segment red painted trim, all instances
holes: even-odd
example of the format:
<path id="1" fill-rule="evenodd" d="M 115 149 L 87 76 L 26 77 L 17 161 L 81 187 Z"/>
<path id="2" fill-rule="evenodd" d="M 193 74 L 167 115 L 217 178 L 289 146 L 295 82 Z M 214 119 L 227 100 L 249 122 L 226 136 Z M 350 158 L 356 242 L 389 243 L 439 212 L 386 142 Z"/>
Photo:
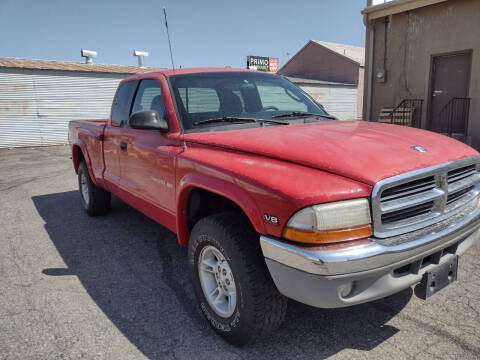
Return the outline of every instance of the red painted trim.
<path id="1" fill-rule="evenodd" d="M 93 183 L 98 187 L 97 182 L 92 169 L 91 162 L 87 149 L 83 141 L 79 140 L 77 144 L 73 145 L 72 150 L 72 158 L 73 156 L 73 147 L 77 147 L 77 162 L 76 164 L 74 163 L 76 173 L 78 174 L 79 161 L 78 152 L 81 151 L 85 160 L 89 174 L 90 178 L 91 178 Z"/>
<path id="2" fill-rule="evenodd" d="M 187 224 L 187 216 L 186 212 L 190 193 L 193 189 L 197 188 L 208 191 L 228 199 L 233 202 L 242 209 L 251 222 L 256 231 L 265 235 L 266 230 L 263 222 L 261 212 L 256 203 L 247 191 L 229 182 L 206 175 L 198 173 L 189 173 L 179 181 L 177 191 L 177 212 L 176 229 L 179 243 L 184 246 L 188 245 L 189 235 L 190 235 Z"/>

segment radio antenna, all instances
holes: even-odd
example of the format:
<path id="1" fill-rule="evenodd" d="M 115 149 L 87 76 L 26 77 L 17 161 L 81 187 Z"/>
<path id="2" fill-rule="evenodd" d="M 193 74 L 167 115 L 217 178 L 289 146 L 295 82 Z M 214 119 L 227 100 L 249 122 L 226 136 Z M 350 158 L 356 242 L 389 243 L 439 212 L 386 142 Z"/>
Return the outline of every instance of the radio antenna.
<path id="1" fill-rule="evenodd" d="M 167 19 L 166 9 L 164 6 L 163 8 L 165 23 L 165 25 L 168 39 L 170 54 L 172 66 L 172 68 L 175 75 L 175 68 L 174 63 L 172 50 L 170 37 L 169 32 L 168 24 Z"/>

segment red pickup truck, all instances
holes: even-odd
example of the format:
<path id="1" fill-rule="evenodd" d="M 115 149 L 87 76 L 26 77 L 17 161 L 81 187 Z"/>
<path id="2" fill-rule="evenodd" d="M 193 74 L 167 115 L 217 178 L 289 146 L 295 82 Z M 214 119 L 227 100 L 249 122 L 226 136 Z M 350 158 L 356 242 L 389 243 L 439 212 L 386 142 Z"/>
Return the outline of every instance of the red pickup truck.
<path id="1" fill-rule="evenodd" d="M 108 120 L 71 121 L 69 125 L 69 138 L 83 206 L 90 216 L 107 214 L 113 194 L 177 234 L 179 244 L 188 246 L 189 271 L 200 308 L 213 328 L 232 344 L 245 344 L 278 327 L 284 318 L 288 298 L 316 307 L 333 308 L 354 305 L 390 295 L 414 285 L 417 296 L 427 298 L 457 279 L 458 257 L 479 238 L 480 218 L 479 197 L 480 157 L 477 151 L 453 139 L 423 130 L 379 123 L 338 121 L 303 91 L 282 77 L 253 71 L 226 69 L 182 69 L 146 73 L 123 80 L 118 87 Z"/>

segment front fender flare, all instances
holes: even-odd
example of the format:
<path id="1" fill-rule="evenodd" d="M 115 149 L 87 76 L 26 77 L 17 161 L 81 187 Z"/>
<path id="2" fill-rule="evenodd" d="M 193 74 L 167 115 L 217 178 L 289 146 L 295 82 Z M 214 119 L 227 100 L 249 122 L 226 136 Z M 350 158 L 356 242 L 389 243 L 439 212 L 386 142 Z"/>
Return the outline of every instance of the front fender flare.
<path id="1" fill-rule="evenodd" d="M 265 234 L 266 232 L 265 226 L 262 220 L 263 218 L 260 210 L 253 198 L 248 192 L 237 184 L 207 175 L 196 173 L 189 173 L 182 178 L 177 189 L 177 210 L 178 208 L 176 223 L 178 240 L 180 244 L 186 246 L 188 242 L 190 234 L 187 223 L 187 211 L 188 200 L 191 190 L 197 188 L 211 192 L 228 199 L 240 207 L 245 214 L 249 219 L 253 227 L 258 233 Z"/>

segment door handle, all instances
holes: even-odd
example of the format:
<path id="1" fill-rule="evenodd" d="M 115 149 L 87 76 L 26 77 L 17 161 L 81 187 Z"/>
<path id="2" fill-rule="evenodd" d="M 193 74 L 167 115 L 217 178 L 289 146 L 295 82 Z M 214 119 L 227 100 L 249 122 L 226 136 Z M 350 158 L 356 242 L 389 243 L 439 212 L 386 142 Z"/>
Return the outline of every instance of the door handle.
<path id="1" fill-rule="evenodd" d="M 123 152 L 127 151 L 127 143 L 123 141 L 120 143 L 120 147 L 121 151 L 125 151 Z"/>

